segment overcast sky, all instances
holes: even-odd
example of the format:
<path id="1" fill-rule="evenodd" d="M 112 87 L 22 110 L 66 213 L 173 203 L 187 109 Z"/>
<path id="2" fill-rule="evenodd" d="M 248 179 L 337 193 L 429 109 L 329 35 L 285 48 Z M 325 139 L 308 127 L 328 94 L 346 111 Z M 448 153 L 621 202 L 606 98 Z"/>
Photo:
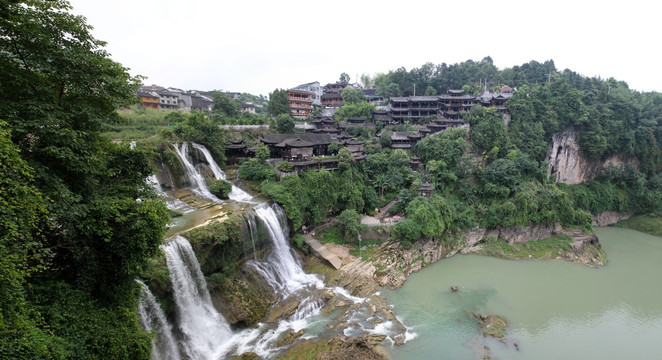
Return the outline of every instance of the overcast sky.
<path id="1" fill-rule="evenodd" d="M 452 64 L 470 59 L 478 61 L 489 55 L 500 69 L 535 60 L 542 62 L 552 58 L 560 71 L 567 68 L 587 76 L 613 77 L 627 82 L 631 88 L 642 91 L 662 91 L 662 49 L 660 45 L 662 2 L 652 0 L 594 1 L 444 0 L 369 1 L 355 0 L 313 1 L 273 0 L 223 1 L 183 0 L 71 0 L 75 13 L 86 17 L 96 37 L 107 42 L 112 58 L 130 69 L 132 74 L 146 76 L 145 84 L 204 90 L 218 89 L 266 95 L 276 88 L 290 88 L 302 83 L 319 81 L 323 84 L 337 81 L 342 72 L 348 73 L 353 83 L 359 74 L 385 72 L 404 66 L 408 70 L 428 62 Z"/>

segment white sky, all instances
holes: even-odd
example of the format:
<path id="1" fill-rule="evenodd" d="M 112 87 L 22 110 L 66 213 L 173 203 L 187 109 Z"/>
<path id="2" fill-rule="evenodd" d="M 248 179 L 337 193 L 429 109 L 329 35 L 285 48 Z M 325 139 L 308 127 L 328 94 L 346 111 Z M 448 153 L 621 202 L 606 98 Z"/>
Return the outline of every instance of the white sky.
<path id="1" fill-rule="evenodd" d="M 452 64 L 470 59 L 478 61 L 489 54 L 500 69 L 535 60 L 542 62 L 552 58 L 560 71 L 567 68 L 587 76 L 613 77 L 627 82 L 631 88 L 642 91 L 662 91 L 662 49 L 660 45 L 662 2 L 654 0 L 585 1 L 483 0 L 330 1 L 266 0 L 225 1 L 181 0 L 71 0 L 75 13 L 86 16 L 96 38 L 106 41 L 113 59 L 130 68 L 132 75 L 146 75 L 145 84 L 204 90 L 218 89 L 266 95 L 276 88 L 290 88 L 302 83 L 319 81 L 323 84 L 337 81 L 342 72 L 348 73 L 354 83 L 357 74 L 385 72 L 404 66 L 408 70 L 428 62 Z"/>

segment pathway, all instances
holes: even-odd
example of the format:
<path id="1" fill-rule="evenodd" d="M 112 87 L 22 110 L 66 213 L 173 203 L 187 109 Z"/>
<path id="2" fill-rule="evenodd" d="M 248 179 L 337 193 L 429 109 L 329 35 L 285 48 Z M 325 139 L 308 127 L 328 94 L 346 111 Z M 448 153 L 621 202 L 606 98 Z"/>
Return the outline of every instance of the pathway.
<path id="1" fill-rule="evenodd" d="M 339 269 L 342 265 L 342 261 L 333 253 L 325 246 L 311 236 L 311 234 L 305 234 L 306 242 L 311 248 L 315 254 L 321 257 L 329 262 L 335 269 Z"/>

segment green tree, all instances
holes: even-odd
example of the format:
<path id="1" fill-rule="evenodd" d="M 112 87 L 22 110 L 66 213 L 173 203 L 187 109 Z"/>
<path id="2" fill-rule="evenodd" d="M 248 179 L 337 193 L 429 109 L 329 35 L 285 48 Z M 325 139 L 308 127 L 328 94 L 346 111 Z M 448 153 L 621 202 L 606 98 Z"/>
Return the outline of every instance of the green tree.
<path id="1" fill-rule="evenodd" d="M 270 152 L 268 148 L 264 143 L 260 142 L 257 147 L 255 152 L 256 156 L 256 158 L 260 163 L 264 163 L 270 156 Z"/>
<path id="2" fill-rule="evenodd" d="M 421 228 L 417 223 L 409 219 L 398 222 L 393 229 L 393 236 L 403 244 L 403 245 L 408 246 L 420 239 L 422 235 Z"/>
<path id="3" fill-rule="evenodd" d="M 354 156 L 353 158 L 350 148 L 344 147 L 338 151 L 338 157 L 339 169 L 340 171 L 344 171 L 350 168 L 355 162 Z"/>
<path id="4" fill-rule="evenodd" d="M 327 149 L 329 153 L 335 154 L 339 151 L 342 146 L 342 144 L 341 143 L 337 141 L 333 141 L 328 147 Z"/>
<path id="5" fill-rule="evenodd" d="M 276 125 L 276 131 L 279 133 L 293 133 L 295 128 L 294 120 L 292 118 L 289 114 L 281 114 L 277 116 Z"/>
<path id="6" fill-rule="evenodd" d="M 233 99 L 230 95 L 222 91 L 214 91 L 214 98 L 213 103 L 212 112 L 221 116 L 222 117 L 234 117 L 238 116 L 241 111 L 241 104 Z"/>
<path id="7" fill-rule="evenodd" d="M 390 147 L 392 143 L 392 140 L 389 134 L 385 133 L 383 133 L 380 138 L 379 142 L 382 147 Z"/>
<path id="8" fill-rule="evenodd" d="M 267 105 L 267 108 L 270 114 L 275 117 L 281 114 L 290 114 L 290 108 L 288 99 L 287 90 L 281 89 L 276 89 L 271 93 L 269 95 L 269 101 Z"/>
<path id="9" fill-rule="evenodd" d="M 360 77 L 360 81 L 364 89 L 369 89 L 373 88 L 375 79 L 373 78 L 368 74 L 362 74 Z"/>
<path id="10" fill-rule="evenodd" d="M 341 227 L 345 240 L 353 239 L 357 238 L 357 237 L 363 229 L 361 222 L 362 217 L 356 210 L 352 209 L 346 209 L 341 212 L 337 219 L 341 226 Z"/>
<path id="11" fill-rule="evenodd" d="M 277 167 L 279 171 L 290 173 L 288 172 L 292 172 L 293 168 L 293 164 L 288 161 L 284 161 L 280 163 L 279 163 Z"/>
<path id="12" fill-rule="evenodd" d="M 385 98 L 393 97 L 402 96 L 401 90 L 398 84 L 391 82 L 381 82 L 376 84 L 377 89 L 376 90 L 376 94 Z"/>
<path id="13" fill-rule="evenodd" d="M 356 104 L 362 102 L 365 98 L 363 92 L 352 87 L 346 87 L 346 88 L 342 90 L 341 95 L 344 104 Z"/>
<path id="14" fill-rule="evenodd" d="M 232 184 L 224 179 L 217 180 L 208 187 L 209 191 L 221 199 L 228 199 L 229 195 L 232 190 Z"/>
<path id="15" fill-rule="evenodd" d="M 425 96 L 433 96 L 437 95 L 437 92 L 435 88 L 431 86 L 428 86 L 425 91 Z"/>
<path id="16" fill-rule="evenodd" d="M 352 103 L 344 104 L 339 108 L 337 110 L 334 116 L 339 121 L 346 121 L 350 118 L 355 117 L 362 117 L 368 120 L 368 121 L 372 120 L 375 107 L 367 102 L 361 102 L 357 103 Z"/>
<path id="17" fill-rule="evenodd" d="M 348 84 L 350 80 L 350 76 L 346 73 L 344 72 L 340 75 L 338 83 L 341 84 Z"/>
<path id="18" fill-rule="evenodd" d="M 0 358 L 23 354 L 27 357 L 100 358 L 110 355 L 120 358 L 149 358 L 150 338 L 140 330 L 135 312 L 137 297 L 135 278 L 139 276 L 148 258 L 156 253 L 162 240 L 168 215 L 164 203 L 156 199 L 143 180 L 154 171 L 150 163 L 152 152 L 114 143 L 99 134 L 109 123 L 120 121 L 116 109 L 134 104 L 139 79 L 130 76 L 126 68 L 111 60 L 102 42 L 93 38 L 84 18 L 68 13 L 70 6 L 66 1 L 3 1 L 0 22 L 0 119 L 6 120 L 12 130 L 11 139 L 26 164 L 33 170 L 34 186 L 47 200 L 48 222 L 37 224 L 36 219 L 25 225 L 25 231 L 32 231 L 36 225 L 42 237 L 34 238 L 8 231 L 15 244 L 31 242 L 36 255 L 41 247 L 48 255 L 48 265 L 39 275 L 28 279 L 26 305 L 31 322 L 44 329 L 41 335 L 31 332 L 21 339 L 14 337 L 27 329 L 24 325 L 3 333 L 13 335 L 5 340 L 13 343 L 0 346 Z M 28 217 L 35 204 L 28 203 L 24 215 Z M 76 311 L 58 306 L 66 302 Z M 26 202 L 36 199 L 26 191 Z"/>

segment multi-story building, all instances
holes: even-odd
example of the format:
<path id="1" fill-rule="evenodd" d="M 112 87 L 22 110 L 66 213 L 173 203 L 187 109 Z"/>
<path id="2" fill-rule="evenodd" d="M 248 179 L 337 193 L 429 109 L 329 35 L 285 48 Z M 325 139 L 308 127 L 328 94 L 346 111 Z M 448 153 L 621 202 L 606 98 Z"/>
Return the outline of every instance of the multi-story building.
<path id="1" fill-rule="evenodd" d="M 158 92 L 159 98 L 159 108 L 164 109 L 169 109 L 173 110 L 175 109 L 179 109 L 179 94 L 177 93 L 164 90 Z"/>
<path id="2" fill-rule="evenodd" d="M 136 94 L 137 96 L 141 98 L 142 102 L 141 107 L 146 108 L 159 109 L 159 96 L 156 92 L 152 91 L 147 91 L 139 90 Z"/>
<path id="3" fill-rule="evenodd" d="M 304 90 L 290 89 L 287 91 L 288 95 L 288 99 L 290 107 L 291 115 L 300 118 L 304 118 L 309 116 L 313 109 L 313 99 L 314 93 L 310 91 Z"/>
<path id="4" fill-rule="evenodd" d="M 495 108 L 500 112 L 505 113 L 506 109 L 505 104 L 512 95 L 512 89 L 504 87 L 508 92 L 503 92 L 496 94 L 486 92 L 479 96 L 467 94 L 462 90 L 449 90 L 446 94 L 434 96 L 391 97 L 389 101 L 389 114 L 395 123 L 401 122 L 406 118 L 418 122 L 424 119 L 429 119 L 433 117 L 443 120 L 462 120 L 462 114 L 468 112 L 476 104 Z"/>
<path id="5" fill-rule="evenodd" d="M 323 89 L 318 81 L 302 84 L 292 89 L 309 91 L 313 93 L 313 104 L 317 106 L 322 106 L 322 101 Z"/>

